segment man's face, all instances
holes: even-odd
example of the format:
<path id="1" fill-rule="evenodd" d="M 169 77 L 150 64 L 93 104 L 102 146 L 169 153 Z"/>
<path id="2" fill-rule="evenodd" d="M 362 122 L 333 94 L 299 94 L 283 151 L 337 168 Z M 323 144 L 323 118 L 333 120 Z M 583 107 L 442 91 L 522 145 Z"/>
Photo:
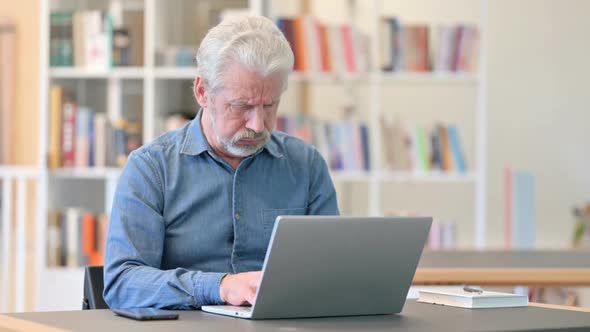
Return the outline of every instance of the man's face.
<path id="1" fill-rule="evenodd" d="M 213 93 L 208 95 L 208 109 L 210 121 L 210 126 L 215 136 L 213 144 L 224 152 L 235 157 L 245 157 L 253 154 L 266 144 L 275 125 L 278 106 L 282 90 L 282 74 L 274 73 L 264 78 L 255 72 L 249 71 L 238 64 L 232 64 L 226 68 L 222 75 L 223 86 Z"/>

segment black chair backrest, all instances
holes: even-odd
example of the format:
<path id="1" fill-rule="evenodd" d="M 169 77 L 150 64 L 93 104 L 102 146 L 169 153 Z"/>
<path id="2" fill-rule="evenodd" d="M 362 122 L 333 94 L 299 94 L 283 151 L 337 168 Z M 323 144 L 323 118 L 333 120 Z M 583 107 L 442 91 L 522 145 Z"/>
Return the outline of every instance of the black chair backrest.
<path id="1" fill-rule="evenodd" d="M 108 305 L 105 302 L 103 296 L 104 281 L 103 280 L 103 266 L 88 266 L 85 268 L 84 285 L 84 291 L 82 308 L 83 310 L 94 309 L 109 309 Z"/>

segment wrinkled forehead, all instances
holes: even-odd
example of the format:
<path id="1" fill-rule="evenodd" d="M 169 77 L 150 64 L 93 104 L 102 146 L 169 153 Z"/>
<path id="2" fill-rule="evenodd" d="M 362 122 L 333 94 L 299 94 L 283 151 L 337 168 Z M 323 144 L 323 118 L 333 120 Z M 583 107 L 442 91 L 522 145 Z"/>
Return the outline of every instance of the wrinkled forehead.
<path id="1" fill-rule="evenodd" d="M 255 71 L 248 70 L 238 65 L 234 65 L 227 68 L 222 74 L 222 86 L 220 91 L 226 99 L 233 100 L 245 100 L 253 102 L 267 102 L 279 99 L 282 93 L 285 73 L 277 72 L 271 73 L 265 76 Z"/>

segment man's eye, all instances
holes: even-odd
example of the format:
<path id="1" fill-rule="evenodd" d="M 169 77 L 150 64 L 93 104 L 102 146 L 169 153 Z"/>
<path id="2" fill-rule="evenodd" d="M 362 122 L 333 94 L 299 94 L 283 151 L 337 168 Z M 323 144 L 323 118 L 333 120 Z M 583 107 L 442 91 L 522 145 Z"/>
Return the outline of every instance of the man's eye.
<path id="1" fill-rule="evenodd" d="M 252 107 L 252 106 L 244 104 L 239 104 L 237 105 L 233 105 L 232 108 L 237 111 L 247 111 L 251 109 Z"/>

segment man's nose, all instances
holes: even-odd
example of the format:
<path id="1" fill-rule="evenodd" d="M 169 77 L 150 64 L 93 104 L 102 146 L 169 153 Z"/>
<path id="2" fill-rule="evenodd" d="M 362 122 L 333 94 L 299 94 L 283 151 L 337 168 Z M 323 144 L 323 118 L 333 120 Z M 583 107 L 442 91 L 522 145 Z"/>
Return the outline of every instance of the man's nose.
<path id="1" fill-rule="evenodd" d="M 257 106 L 250 112 L 248 121 L 246 125 L 247 128 L 259 133 L 263 131 L 265 127 L 264 123 L 265 117 L 264 109 L 263 106 Z"/>

